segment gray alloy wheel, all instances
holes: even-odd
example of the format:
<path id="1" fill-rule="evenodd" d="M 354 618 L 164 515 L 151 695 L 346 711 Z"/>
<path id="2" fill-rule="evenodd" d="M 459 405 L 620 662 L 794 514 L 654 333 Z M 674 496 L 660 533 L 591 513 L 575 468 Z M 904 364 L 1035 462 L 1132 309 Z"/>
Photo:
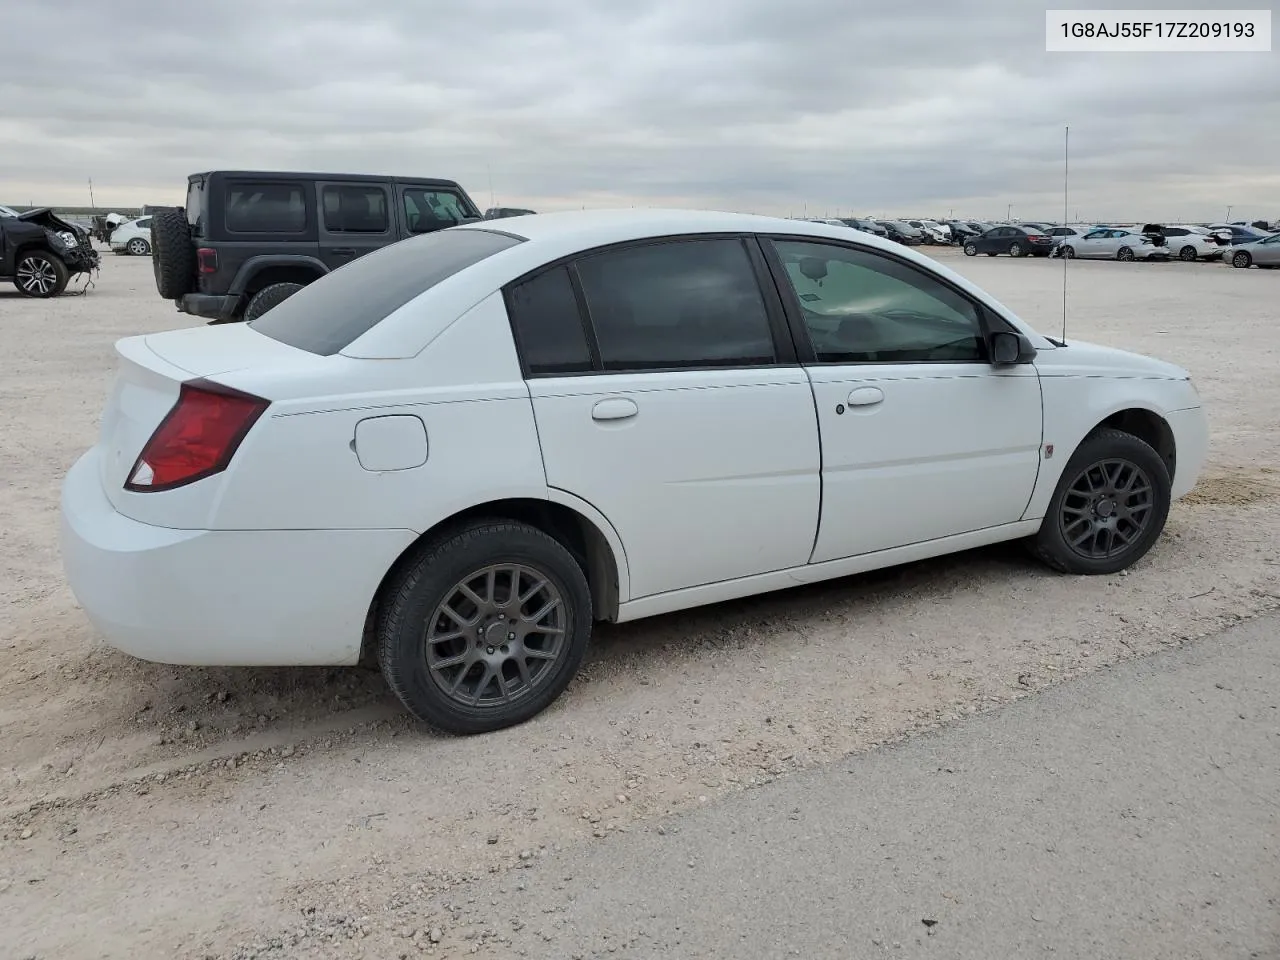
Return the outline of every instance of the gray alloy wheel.
<path id="1" fill-rule="evenodd" d="M 1021 257 L 1023 254 L 1023 250 L 1020 244 L 1015 241 L 1009 246 L 1009 255 L 1012 257 Z"/>
<path id="2" fill-rule="evenodd" d="M 977 255 L 978 251 L 977 246 L 971 242 L 964 245 L 964 252 L 966 256 L 972 257 Z"/>
<path id="3" fill-rule="evenodd" d="M 1067 245 L 1062 248 L 1062 252 L 1061 254 L 1064 258 L 1069 259 L 1075 258 L 1076 254 L 1073 246 Z"/>
<path id="4" fill-rule="evenodd" d="M 14 283 L 21 294 L 36 298 L 47 298 L 55 296 L 65 288 L 68 278 L 68 271 L 61 261 L 44 252 L 33 252 L 20 258 L 16 267 Z"/>
<path id="5" fill-rule="evenodd" d="M 1068 486 L 1061 502 L 1058 519 L 1063 540 L 1072 551 L 1085 560 L 1110 561 L 1122 555 L 1141 540 L 1155 511 L 1154 485 L 1141 466 L 1127 459 L 1111 458 L 1092 463 L 1077 475 Z"/>
<path id="6" fill-rule="evenodd" d="M 1192 262 L 1196 260 L 1198 256 L 1196 249 L 1192 246 L 1189 245 L 1182 248 L 1179 254 L 1179 258 L 1185 262 Z"/>
<path id="7" fill-rule="evenodd" d="M 1252 263 L 1251 255 L 1246 251 L 1240 251 L 1232 255 L 1231 262 L 1232 266 L 1236 268 L 1247 269 Z"/>
<path id="8" fill-rule="evenodd" d="M 1128 247 L 1121 247 L 1117 254 L 1117 258 L 1119 261 L 1130 262 L 1135 260 L 1135 253 Z"/>
<path id="9" fill-rule="evenodd" d="M 554 667 L 566 648 L 567 609 L 563 595 L 546 574 L 526 564 L 495 564 L 473 571 L 451 586 L 428 620 L 424 654 L 431 678 L 444 696 L 464 707 L 505 707 L 533 693 L 555 673 Z"/>
<path id="10" fill-rule="evenodd" d="M 128 242 L 126 249 L 130 255 L 139 256 L 144 256 L 149 255 L 151 251 L 150 245 L 144 238 L 136 237 Z"/>

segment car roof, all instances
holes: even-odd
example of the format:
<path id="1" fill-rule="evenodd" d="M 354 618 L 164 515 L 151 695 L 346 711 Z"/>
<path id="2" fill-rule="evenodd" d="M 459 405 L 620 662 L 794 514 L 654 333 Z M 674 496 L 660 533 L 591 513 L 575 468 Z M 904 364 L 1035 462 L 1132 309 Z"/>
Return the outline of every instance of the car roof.
<path id="1" fill-rule="evenodd" d="M 460 186 L 457 181 L 441 178 L 376 174 L 333 173 L 292 171 L 235 170 L 214 170 L 189 175 L 188 182 L 216 175 L 222 177 L 249 178 L 260 180 L 307 180 L 365 182 L 383 182 L 390 181 L 438 185 Z"/>
<path id="2" fill-rule="evenodd" d="M 522 239 L 544 243 L 571 252 L 616 243 L 677 235 L 711 233 L 772 233 L 835 238 L 847 241 L 850 236 L 847 227 L 808 220 L 711 211 L 668 209 L 618 209 L 544 213 L 504 219 L 499 226 L 493 220 L 464 224 L 452 229 L 479 229 L 507 233 Z M 901 251 L 901 246 L 870 237 L 860 242 L 890 251 Z"/>

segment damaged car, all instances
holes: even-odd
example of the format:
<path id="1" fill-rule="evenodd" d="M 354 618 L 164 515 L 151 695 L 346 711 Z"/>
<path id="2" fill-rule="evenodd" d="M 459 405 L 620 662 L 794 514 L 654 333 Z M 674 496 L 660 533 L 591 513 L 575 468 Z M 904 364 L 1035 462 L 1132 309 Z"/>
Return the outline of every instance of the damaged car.
<path id="1" fill-rule="evenodd" d="M 12 281 L 21 295 L 37 298 L 48 298 L 60 295 L 66 288 L 72 276 L 93 271 L 99 266 L 99 256 L 92 246 L 87 231 L 57 216 L 48 208 L 38 208 L 10 217 L 0 218 L 0 281 Z"/>

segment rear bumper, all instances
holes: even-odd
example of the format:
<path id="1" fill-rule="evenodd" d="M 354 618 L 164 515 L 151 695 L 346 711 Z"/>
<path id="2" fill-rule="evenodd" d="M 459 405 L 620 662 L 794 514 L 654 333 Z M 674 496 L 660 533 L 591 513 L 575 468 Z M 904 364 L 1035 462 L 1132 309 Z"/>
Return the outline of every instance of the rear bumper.
<path id="1" fill-rule="evenodd" d="M 218 295 L 198 293 L 187 293 L 174 302 L 180 312 L 208 319 L 219 320 L 230 320 L 234 318 L 239 305 L 240 297 L 232 295 Z"/>
<path id="2" fill-rule="evenodd" d="M 1173 433 L 1176 452 L 1175 472 L 1172 487 L 1172 497 L 1176 499 L 1186 495 L 1193 488 L 1201 473 L 1207 456 L 1209 440 L 1208 420 L 1203 407 L 1172 411 L 1165 417 Z"/>
<path id="3" fill-rule="evenodd" d="M 408 530 L 203 531 L 170 529 L 138 522 L 117 513 L 102 490 L 97 448 L 86 453 L 68 472 L 61 494 L 61 552 L 69 585 L 90 620 L 112 646 L 141 659 L 174 664 L 240 666 L 353 664 L 358 660 L 367 613 L 384 573 L 416 537 Z"/>

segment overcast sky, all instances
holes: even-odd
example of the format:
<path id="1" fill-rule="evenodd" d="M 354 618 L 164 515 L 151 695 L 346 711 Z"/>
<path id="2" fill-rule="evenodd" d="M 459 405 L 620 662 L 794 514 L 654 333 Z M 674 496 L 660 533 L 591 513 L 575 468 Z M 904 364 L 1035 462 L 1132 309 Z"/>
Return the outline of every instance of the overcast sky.
<path id="1" fill-rule="evenodd" d="M 1061 217 L 1063 125 L 1071 124 L 1071 218 L 1202 219 L 1280 215 L 1280 54 L 1051 54 L 1044 52 L 1045 4 L 1024 0 L 297 0 L 65 0 L 6 4 L 0 77 L 0 203 L 87 204 L 90 176 L 98 206 L 182 202 L 188 173 L 215 168 L 293 169 L 442 176 L 460 180 L 482 208 L 496 201 L 547 210 L 582 206 L 675 205 L 800 215 L 890 214 L 988 216 Z M 1200 8 L 1268 5 L 1200 0 Z M 1129 0 L 1128 7 L 1190 6 Z M 1058 1 L 1054 8 L 1109 5 Z"/>

